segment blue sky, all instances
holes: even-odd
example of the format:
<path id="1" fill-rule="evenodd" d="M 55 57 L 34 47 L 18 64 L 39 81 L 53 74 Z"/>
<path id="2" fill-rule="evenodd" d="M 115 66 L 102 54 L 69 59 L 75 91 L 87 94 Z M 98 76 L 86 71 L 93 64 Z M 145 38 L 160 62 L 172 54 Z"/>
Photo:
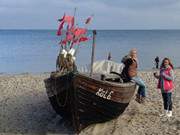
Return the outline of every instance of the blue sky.
<path id="1" fill-rule="evenodd" d="M 73 15 L 74 8 L 77 8 L 77 22 L 80 26 L 82 21 L 87 17 L 92 14 L 94 14 L 93 22 L 90 26 L 90 28 L 95 29 L 180 29 L 180 0 L 0 0 L 0 29 L 57 29 L 57 19 L 61 17 L 65 12 Z"/>

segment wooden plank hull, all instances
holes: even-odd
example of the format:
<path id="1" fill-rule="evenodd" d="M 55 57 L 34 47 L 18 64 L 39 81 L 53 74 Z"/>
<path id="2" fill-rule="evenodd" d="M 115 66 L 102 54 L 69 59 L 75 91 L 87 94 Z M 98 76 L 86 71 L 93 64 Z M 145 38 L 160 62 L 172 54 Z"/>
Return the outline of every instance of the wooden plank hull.
<path id="1" fill-rule="evenodd" d="M 53 108 L 56 112 L 58 114 L 69 119 L 71 119 L 71 103 L 72 97 L 70 95 L 72 91 L 72 74 L 68 74 L 63 76 L 57 77 L 51 77 L 45 80 L 45 84 L 48 97 Z"/>
<path id="2" fill-rule="evenodd" d="M 134 93 L 135 89 L 135 84 L 131 83 L 127 84 L 113 83 L 108 82 L 94 79 L 84 75 L 78 73 L 74 74 L 75 73 L 71 73 L 66 75 L 45 80 L 48 96 L 55 111 L 63 117 L 70 119 L 73 123 L 76 132 L 80 132 L 84 128 L 91 124 L 96 123 L 104 122 L 112 119 L 117 117 L 124 112 L 130 101 Z"/>

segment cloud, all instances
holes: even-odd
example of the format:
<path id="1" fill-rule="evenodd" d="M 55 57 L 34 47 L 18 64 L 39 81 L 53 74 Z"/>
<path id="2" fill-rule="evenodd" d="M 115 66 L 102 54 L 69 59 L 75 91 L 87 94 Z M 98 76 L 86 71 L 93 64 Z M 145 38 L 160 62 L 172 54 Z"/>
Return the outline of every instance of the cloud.
<path id="1" fill-rule="evenodd" d="M 114 8 L 114 6 L 117 7 L 134 8 L 135 9 L 137 8 L 142 9 L 147 8 L 145 9 L 150 8 L 159 8 L 171 5 L 171 4 L 175 4 L 179 2 L 178 0 L 134 0 L 130 2 L 131 1 L 123 0 L 113 2 L 107 1 L 109 0 L 104 0 L 108 5 L 112 5 Z"/>
<path id="2" fill-rule="evenodd" d="M 83 0 L 0 0 L 0 14 L 1 18 L 3 18 L 0 22 L 0 29 L 3 28 L 40 28 L 55 29 L 57 26 L 57 19 L 64 14 L 64 12 L 69 14 L 73 14 L 75 6 L 77 9 L 76 17 L 80 26 L 82 21 L 89 15 L 94 14 L 94 19 L 92 24 L 90 28 L 105 29 L 138 29 L 169 28 L 175 28 L 180 29 L 180 0 L 132 0 L 134 1 L 120 0 L 113 1 L 107 0 L 91 0 L 87 1 Z"/>

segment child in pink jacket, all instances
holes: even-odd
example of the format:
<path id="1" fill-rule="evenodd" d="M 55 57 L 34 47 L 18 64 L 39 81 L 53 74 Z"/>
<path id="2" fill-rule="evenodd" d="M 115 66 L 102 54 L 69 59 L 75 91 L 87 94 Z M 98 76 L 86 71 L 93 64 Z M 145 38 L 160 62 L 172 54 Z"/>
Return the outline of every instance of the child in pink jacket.
<path id="1" fill-rule="evenodd" d="M 159 76 L 157 73 L 154 73 L 155 78 L 159 79 L 158 82 L 158 86 L 156 86 L 160 89 L 161 89 L 162 96 L 163 100 L 164 108 L 164 114 L 160 115 L 162 116 L 164 115 L 170 117 L 172 116 L 172 92 L 174 87 L 173 80 L 174 82 L 174 77 L 173 66 L 169 58 L 164 58 L 161 65 L 160 70 Z"/>

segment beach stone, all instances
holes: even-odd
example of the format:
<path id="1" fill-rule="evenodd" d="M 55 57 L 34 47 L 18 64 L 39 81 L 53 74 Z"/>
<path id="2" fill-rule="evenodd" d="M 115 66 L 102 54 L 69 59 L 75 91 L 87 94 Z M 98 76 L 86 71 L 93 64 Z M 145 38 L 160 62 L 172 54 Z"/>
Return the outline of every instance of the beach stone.
<path id="1" fill-rule="evenodd" d="M 58 116 L 52 108 L 47 96 L 45 86 L 43 80 L 51 75 L 49 73 L 39 74 L 28 74 L 10 75 L 0 75 L 0 135 L 12 135 L 16 134 L 21 135 L 45 135 L 43 134 L 52 135 L 64 135 L 74 134 L 73 130 L 72 125 Z M 79 134 L 82 135 L 145 135 L 180 135 L 180 101 L 179 103 L 180 95 L 180 69 L 176 69 L 175 72 L 176 77 L 175 80 L 175 90 L 173 93 L 173 117 L 169 119 L 165 117 L 159 117 L 163 109 L 162 99 L 160 91 L 156 90 L 157 84 L 157 80 L 153 76 L 153 70 L 149 71 L 142 71 L 138 74 L 143 78 L 147 85 L 148 91 L 148 97 L 145 104 L 140 104 L 135 101 L 135 95 L 132 99 L 129 105 L 123 114 L 116 119 L 109 121 L 105 123 L 90 125 Z"/>

